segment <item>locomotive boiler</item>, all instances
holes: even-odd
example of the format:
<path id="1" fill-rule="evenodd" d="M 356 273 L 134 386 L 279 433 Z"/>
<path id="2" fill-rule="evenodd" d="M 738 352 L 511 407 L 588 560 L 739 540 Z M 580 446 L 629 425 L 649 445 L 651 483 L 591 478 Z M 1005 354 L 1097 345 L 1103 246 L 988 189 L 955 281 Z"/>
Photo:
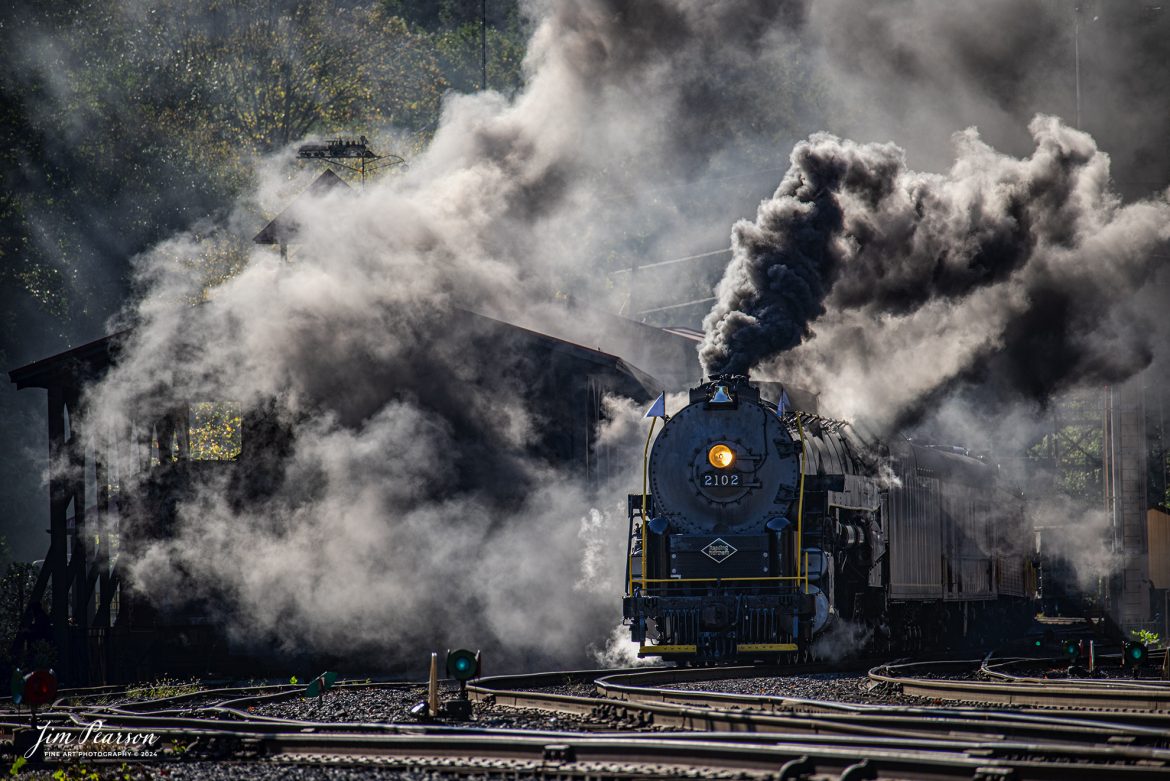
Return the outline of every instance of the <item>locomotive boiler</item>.
<path id="1" fill-rule="evenodd" d="M 957 638 L 1027 620 L 1034 585 L 1018 501 L 1002 487 L 996 467 L 957 449 L 925 446 L 902 439 L 886 444 L 865 439 L 847 424 L 792 410 L 767 400 L 745 377 L 724 375 L 690 390 L 689 404 L 667 419 L 644 463 L 643 492 L 629 496 L 629 537 L 624 618 L 642 655 L 701 662 L 793 659 L 810 655 L 818 638 L 842 621 L 860 629 L 874 647 L 912 649 L 932 638 Z"/>

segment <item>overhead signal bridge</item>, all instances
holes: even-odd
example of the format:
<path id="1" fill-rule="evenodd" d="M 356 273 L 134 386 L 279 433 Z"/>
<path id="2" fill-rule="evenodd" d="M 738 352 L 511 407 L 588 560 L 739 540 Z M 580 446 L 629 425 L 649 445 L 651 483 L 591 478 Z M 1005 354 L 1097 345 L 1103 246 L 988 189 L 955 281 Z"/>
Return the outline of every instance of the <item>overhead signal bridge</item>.
<path id="1" fill-rule="evenodd" d="M 404 158 L 397 155 L 380 155 L 371 150 L 367 138 L 363 135 L 356 139 L 341 137 L 322 142 L 310 142 L 299 147 L 297 153 L 298 159 L 319 160 L 359 173 L 364 185 L 366 174 L 382 168 L 406 164 Z"/>

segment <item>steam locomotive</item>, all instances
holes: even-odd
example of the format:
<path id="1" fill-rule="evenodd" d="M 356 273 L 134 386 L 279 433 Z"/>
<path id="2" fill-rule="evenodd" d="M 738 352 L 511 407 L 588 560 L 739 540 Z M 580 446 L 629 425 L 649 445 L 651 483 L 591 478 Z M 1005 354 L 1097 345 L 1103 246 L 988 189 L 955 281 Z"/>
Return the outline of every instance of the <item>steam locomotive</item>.
<path id="1" fill-rule="evenodd" d="M 1018 497 L 1002 486 L 997 467 L 958 449 L 920 445 L 904 439 L 883 443 L 866 438 L 848 424 L 794 411 L 762 398 L 760 388 L 741 376 L 722 375 L 690 391 L 689 404 L 665 422 L 644 465 L 643 493 L 629 496 L 629 538 L 623 614 L 642 655 L 693 662 L 784 661 L 815 655 L 818 640 L 837 628 L 849 628 L 879 650 L 915 650 L 941 638 L 957 639 L 1020 622 L 1020 630 L 1032 614 L 1035 579 Z"/>

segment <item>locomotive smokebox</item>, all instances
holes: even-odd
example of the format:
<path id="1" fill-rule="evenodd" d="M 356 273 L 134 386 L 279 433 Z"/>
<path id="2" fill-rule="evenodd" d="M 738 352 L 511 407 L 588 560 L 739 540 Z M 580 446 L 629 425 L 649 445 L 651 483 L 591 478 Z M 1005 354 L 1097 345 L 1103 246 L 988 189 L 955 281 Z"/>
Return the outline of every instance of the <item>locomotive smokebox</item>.
<path id="1" fill-rule="evenodd" d="M 691 390 L 690 403 L 667 423 L 655 442 L 649 461 L 649 480 L 655 500 L 656 514 L 667 519 L 671 530 L 691 534 L 763 529 L 770 520 L 786 517 L 797 494 L 800 469 L 799 446 L 773 407 L 760 399 L 760 392 L 739 375 L 724 375 Z"/>

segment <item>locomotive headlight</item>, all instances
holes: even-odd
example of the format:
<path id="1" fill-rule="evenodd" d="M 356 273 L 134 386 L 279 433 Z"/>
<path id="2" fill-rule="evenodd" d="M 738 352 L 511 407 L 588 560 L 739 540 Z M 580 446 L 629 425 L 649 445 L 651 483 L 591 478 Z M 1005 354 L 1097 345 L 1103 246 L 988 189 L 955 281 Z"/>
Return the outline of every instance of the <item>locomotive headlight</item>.
<path id="1" fill-rule="evenodd" d="M 731 467 L 735 461 L 735 455 L 731 448 L 724 444 L 718 444 L 710 448 L 708 455 L 708 461 L 714 467 L 720 469 L 725 469 Z"/>

